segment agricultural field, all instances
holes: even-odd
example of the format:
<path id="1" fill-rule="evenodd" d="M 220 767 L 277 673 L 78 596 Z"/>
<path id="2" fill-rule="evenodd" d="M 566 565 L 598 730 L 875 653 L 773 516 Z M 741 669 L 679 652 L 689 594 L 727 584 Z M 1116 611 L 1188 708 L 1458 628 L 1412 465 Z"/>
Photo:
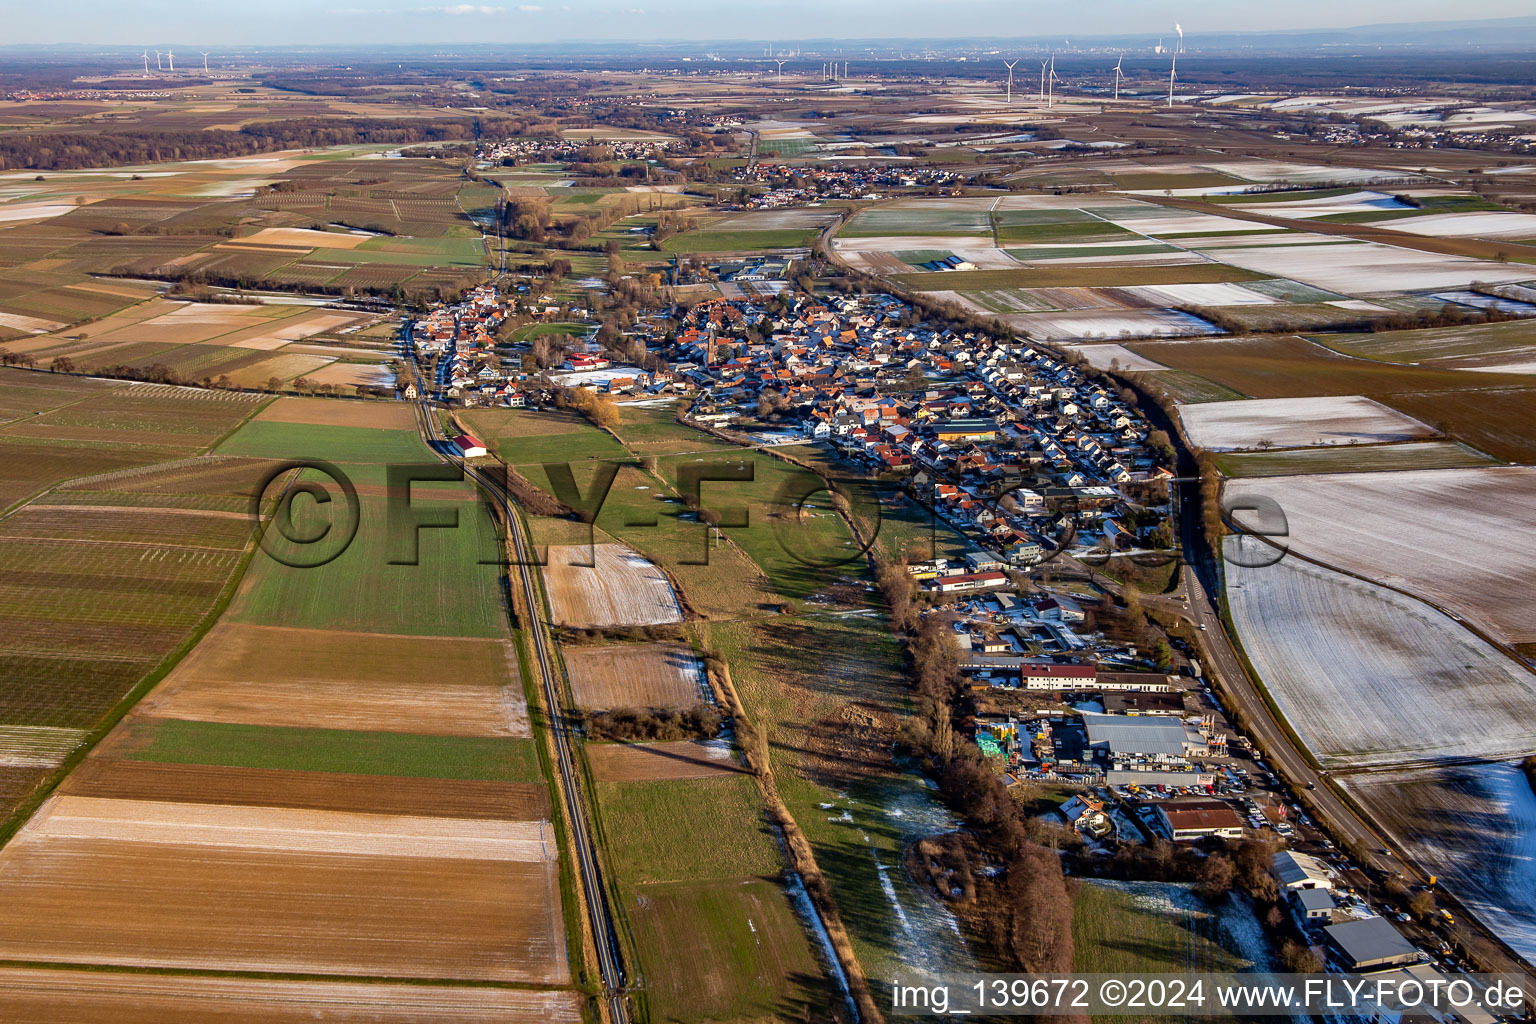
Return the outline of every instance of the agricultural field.
<path id="1" fill-rule="evenodd" d="M 592 459 L 625 460 L 630 457 L 623 445 L 599 430 L 577 412 L 570 410 L 473 409 L 461 414 L 461 419 L 474 435 L 483 441 L 495 455 L 510 466 L 529 466 L 545 463 L 575 462 Z"/>
<path id="2" fill-rule="evenodd" d="M 1447 441 L 1427 441 L 1380 445 L 1348 445 L 1341 447 L 1319 447 L 1284 451 L 1231 453 L 1220 456 L 1216 461 L 1220 470 L 1229 477 L 1259 477 L 1462 468 L 1497 465 L 1495 460 L 1460 443 Z"/>
<path id="3" fill-rule="evenodd" d="M 1268 967 L 1269 953 L 1263 931 L 1250 906 L 1235 899 L 1214 909 L 1185 884 L 1087 879 L 1078 887 L 1073 904 L 1074 969 L 1084 972 L 1127 974 L 1167 972 L 1240 972 Z"/>
<path id="4" fill-rule="evenodd" d="M 1525 958 L 1536 955 L 1536 881 L 1531 870 L 1536 861 L 1536 797 L 1518 763 L 1494 763 L 1344 776 L 1343 787 L 1370 809 L 1394 840 L 1430 872 L 1503 941 Z"/>
<path id="5" fill-rule="evenodd" d="M 905 846 L 918 837 L 952 828 L 954 823 L 921 781 L 892 770 L 876 724 L 892 725 L 904 691 L 896 667 L 899 654 L 882 623 L 874 618 L 804 616 L 693 625 L 703 645 L 721 654 L 754 726 L 768 738 L 778 788 L 831 884 L 855 950 L 877 992 L 896 968 L 931 971 L 979 969 L 966 952 L 947 940 L 958 923 L 906 878 L 899 867 Z"/>
<path id="6" fill-rule="evenodd" d="M 681 645 L 657 643 L 595 647 L 576 647 L 565 650 L 563 656 L 577 705 L 589 709 L 633 708 L 686 708 L 710 699 L 698 659 L 690 649 Z"/>
<path id="7" fill-rule="evenodd" d="M 673 236 L 662 243 L 662 251 L 672 253 L 705 253 L 801 250 L 809 248 L 822 228 L 836 220 L 836 211 L 796 210 L 779 211 L 775 210 L 734 214 L 701 224 L 698 228 Z"/>
<path id="8" fill-rule="evenodd" d="M 1536 373 L 1536 344 L 1530 322 L 1516 320 L 1499 323 L 1358 335 L 1326 335 L 1313 338 L 1317 342 L 1352 356 L 1383 361 L 1432 365 L 1484 372 Z"/>
<path id="9" fill-rule="evenodd" d="M 1491 467 L 1380 473 L 1351 473 L 1243 482 L 1242 492 L 1272 497 L 1286 513 L 1290 549 L 1346 571 L 1408 591 L 1447 610 L 1506 644 L 1536 642 L 1536 606 L 1524 582 L 1536 571 L 1536 540 L 1525 526 L 1536 483 L 1536 469 L 1525 467 Z"/>
<path id="10" fill-rule="evenodd" d="M 1093 369 L 1108 370 L 1115 369 L 1129 372 L 1166 370 L 1163 365 L 1133 352 L 1119 344 L 1098 344 L 1094 345 L 1064 345 L 1065 350 L 1082 355 Z"/>
<path id="11" fill-rule="evenodd" d="M 0 853 L 0 892 L 9 959 L 117 967 L 504 983 L 542 988 L 505 999 L 454 997 L 438 1005 L 449 1019 L 532 1019 L 545 1008 L 558 1018 L 580 1017 L 580 1001 L 557 990 L 570 984 L 560 849 L 498 584 L 494 532 L 467 484 L 446 482 L 418 489 L 413 505 L 450 497 L 461 527 L 423 532 L 419 565 L 391 565 L 383 483 L 387 462 L 431 463 L 404 407 L 294 399 L 276 402 L 230 436 L 221 454 L 176 462 L 172 471 L 135 470 L 108 478 L 115 491 L 70 493 L 80 512 L 94 517 L 177 501 L 212 522 L 176 516 L 183 543 L 224 544 L 231 564 L 245 543 L 250 492 L 274 459 L 331 458 L 358 484 L 360 520 L 355 543 L 324 566 L 302 570 L 257 551 L 226 615 L 107 735 Z M 155 615 L 173 623 L 196 594 L 157 598 Z M 233 491 L 208 497 L 195 490 L 199 467 L 210 463 L 208 478 Z M 195 981 L 190 988 L 166 983 L 165 999 L 196 999 Z M 32 751 L 56 736 L 25 735 Z M 91 533 L 111 537 L 105 524 L 92 520 Z M 306 528 L 314 508 L 294 515 Z"/>
<path id="12" fill-rule="evenodd" d="M 578 628 L 675 623 L 683 620 L 673 588 L 665 573 L 632 549 L 617 544 L 584 545 L 550 545 L 543 573 L 555 624 Z"/>
<path id="13" fill-rule="evenodd" d="M 825 1004 L 837 997 L 782 880 L 784 859 L 767 823 L 757 790 L 749 775 L 716 775 L 704 778 L 597 783 L 598 802 L 616 879 L 615 887 L 645 981 L 645 998 L 654 1019 L 686 1021 L 737 1018 L 793 1017 L 799 1007 Z M 678 820 L 710 820 L 711 829 L 678 830 Z"/>
<path id="14" fill-rule="evenodd" d="M 727 740 L 689 741 L 646 743 L 604 743 L 587 745 L 586 755 L 594 778 L 600 782 L 639 782 L 690 779 L 708 779 L 746 773 Z"/>
<path id="15" fill-rule="evenodd" d="M 225 621 L 216 626 L 190 655 L 182 660 L 162 684 L 135 708 L 135 715 L 268 726 L 342 729 L 434 735 L 530 737 L 515 653 L 508 642 L 490 639 L 413 637 L 257 626 Z M 438 671 L 445 659 L 455 665 L 451 678 L 443 678 Z"/>
<path id="16" fill-rule="evenodd" d="M 80 970 L 17 968 L 0 969 L 0 997 L 17 1019 L 40 1024 L 67 1024 L 83 1017 L 129 1024 L 194 1024 L 237 1013 L 244 1019 L 269 1024 L 296 1024 L 313 1019 L 313 1005 L 324 1005 L 332 1019 L 343 1024 L 454 1024 L 471 1021 L 493 1024 L 580 1024 L 580 1000 L 573 992 L 499 988 L 474 988 L 362 982 L 252 980 L 233 978 L 182 978 L 171 984 L 153 975 Z"/>
<path id="17" fill-rule="evenodd" d="M 1315 757 L 1327 768 L 1391 765 L 1463 757 L 1509 757 L 1530 749 L 1529 716 L 1536 712 L 1536 676 L 1443 613 L 1411 597 L 1290 557 L 1262 567 L 1247 568 L 1233 560 L 1266 561 L 1276 554 L 1251 538 L 1228 538 L 1227 599 L 1236 635 L 1271 700 Z M 1282 481 L 1293 488 L 1307 477 Z"/>
<path id="18" fill-rule="evenodd" d="M 0 300 L 0 314 L 57 321 L 57 326 L 109 314 L 154 292 L 138 278 L 202 278 L 228 288 L 303 285 L 340 295 L 348 286 L 380 292 L 436 296 L 450 280 L 466 284 L 483 276 L 487 255 L 477 226 L 464 210 L 474 207 L 475 190 L 442 161 L 404 158 L 384 162 L 368 159 L 367 147 L 346 147 L 306 154 L 291 153 L 159 165 L 151 175 L 75 172 L 51 175 L 40 193 L 67 196 L 69 203 L 28 202 L 12 193 L 0 223 L 25 213 L 33 223 L 0 224 L 8 251 L 16 252 L 35 285 Z"/>
<path id="19" fill-rule="evenodd" d="M 1360 396 L 1331 396 L 1314 398 L 1266 399 L 1193 404 L 1179 407 L 1179 416 L 1192 445 L 1219 452 L 1243 449 L 1365 444 L 1412 440 L 1433 435 L 1431 428 L 1397 411 Z"/>
<path id="20" fill-rule="evenodd" d="M 504 823 L 251 807 L 55 796 L 0 853 L 6 879 L 1 950 L 7 959 L 149 967 L 495 980 L 556 984 L 566 981 L 560 926 L 554 844 L 543 823 Z M 544 919 L 522 911 L 542 904 Z M 88 885 L 90 899 L 69 898 Z"/>
<path id="21" fill-rule="evenodd" d="M 248 514 L 259 463 L 198 456 L 208 445 L 261 407 L 259 401 L 156 386 L 108 384 L 9 371 L 0 382 L 0 407 L 17 419 L 0 429 L 0 448 L 7 448 L 4 498 L 24 501 L 0 523 L 0 822 L 9 818 L 161 661 L 194 636 L 227 595 L 238 572 L 253 526 Z"/>

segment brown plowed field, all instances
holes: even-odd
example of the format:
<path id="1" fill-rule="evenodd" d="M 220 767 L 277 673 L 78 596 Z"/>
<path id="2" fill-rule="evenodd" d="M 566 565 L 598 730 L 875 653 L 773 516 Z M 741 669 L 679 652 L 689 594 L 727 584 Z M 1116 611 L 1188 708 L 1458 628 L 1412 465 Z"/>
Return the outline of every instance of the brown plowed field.
<path id="1" fill-rule="evenodd" d="M 518 862 L 235 849 L 212 846 L 82 839 L 27 841 L 17 838 L 0 855 L 0 874 L 7 880 L 5 901 L 0 901 L 0 959 L 169 968 L 505 981 L 562 985 L 569 982 L 555 862 Z"/>
<path id="2" fill-rule="evenodd" d="M 68 776 L 60 791 L 69 795 L 139 800 L 260 805 L 304 809 L 518 821 L 540 820 L 549 817 L 548 792 L 543 784 L 431 779 L 111 760 L 93 756 Z"/>
<path id="3" fill-rule="evenodd" d="M 290 853 L 344 854 L 515 862 L 553 862 L 557 847 L 548 822 L 515 822 L 245 805 L 117 799 L 55 794 L 18 835 L 17 844 L 89 841 L 183 845 Z"/>
<path id="4" fill-rule="evenodd" d="M 706 744 L 693 741 L 678 741 L 643 745 L 619 744 L 595 744 L 587 747 L 586 752 L 594 777 L 599 781 L 638 781 L 705 778 L 745 771 L 725 744 Z"/>
<path id="5" fill-rule="evenodd" d="M 683 621 L 675 596 L 663 571 L 627 546 L 615 544 L 549 546 L 548 563 L 543 569 L 554 619 L 559 626 L 590 627 L 673 623 Z M 579 564 L 590 558 L 595 561 L 595 566 Z"/>
<path id="6" fill-rule="evenodd" d="M 223 621 L 135 711 L 153 716 L 262 725 L 402 732 L 437 735 L 531 736 L 512 645 L 499 640 L 417 637 L 257 626 Z"/>
<path id="7" fill-rule="evenodd" d="M 337 1024 L 438 1024 L 442 1022 L 473 1022 L 477 1024 L 576 1024 L 581 1020 L 579 995 L 574 992 L 495 988 L 438 987 L 417 985 L 149 976 L 72 970 L 0 968 L 0 1001 L 9 1024 L 78 1024 L 83 1021 L 110 1021 L 114 1024 L 206 1024 L 238 1021 L 242 1024 L 293 1024 L 323 1020 Z"/>
<path id="8" fill-rule="evenodd" d="M 690 707 L 704 700 L 698 661 L 689 647 L 675 644 L 638 644 L 567 649 L 563 654 L 578 705 L 592 709 L 643 707 Z"/>
<path id="9" fill-rule="evenodd" d="M 261 412 L 255 419 L 259 421 L 391 429 L 414 429 L 415 421 L 411 406 L 406 403 L 394 403 L 295 398 L 280 398 Z"/>

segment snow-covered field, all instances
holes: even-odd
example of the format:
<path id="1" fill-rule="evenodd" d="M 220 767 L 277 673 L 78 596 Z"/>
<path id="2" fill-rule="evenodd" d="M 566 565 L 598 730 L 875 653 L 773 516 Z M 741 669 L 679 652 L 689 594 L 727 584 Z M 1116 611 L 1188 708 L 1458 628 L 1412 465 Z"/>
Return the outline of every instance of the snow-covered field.
<path id="1" fill-rule="evenodd" d="M 1287 182 L 1299 184 L 1370 184 L 1406 177 L 1419 178 L 1402 171 L 1300 164 L 1267 160 L 1246 160 L 1241 162 L 1215 163 L 1204 165 L 1210 171 L 1232 175 L 1249 181 L 1267 183 Z"/>
<path id="2" fill-rule="evenodd" d="M 1179 406 L 1179 415 L 1193 445 L 1219 451 L 1272 447 L 1280 448 L 1339 444 L 1401 441 L 1430 436 L 1434 433 L 1427 425 L 1363 396 L 1324 396 L 1296 398 L 1244 400 Z"/>
<path id="3" fill-rule="evenodd" d="M 1280 201 L 1259 203 L 1249 207 L 1255 212 L 1290 218 L 1307 218 L 1341 214 L 1369 212 L 1375 210 L 1407 210 L 1412 208 L 1391 195 L 1374 191 L 1361 191 L 1339 196 L 1329 196 L 1291 201 Z"/>
<path id="4" fill-rule="evenodd" d="M 1255 563 L 1278 554 L 1252 537 L 1232 537 L 1227 539 L 1227 595 L 1234 624 L 1247 656 L 1286 720 L 1321 763 L 1330 767 L 1357 767 L 1465 757 L 1511 757 L 1536 747 L 1529 725 L 1536 713 L 1536 677 L 1448 616 L 1412 598 L 1291 557 L 1260 567 L 1246 568 L 1233 559 Z"/>
<path id="5" fill-rule="evenodd" d="M 1063 345 L 1068 351 L 1074 351 L 1083 355 L 1091 367 L 1102 370 L 1108 370 L 1117 364 L 1120 370 L 1135 371 L 1151 371 L 1168 369 L 1164 365 L 1132 351 L 1119 344 Z"/>
<path id="6" fill-rule="evenodd" d="M 1214 326 L 1196 317 L 1173 310 L 1144 309 L 1140 310 L 1070 310 L 1053 313 L 1036 313 L 1014 314 L 1003 317 L 1005 322 L 1046 340 L 1078 340 L 1174 336 L 1221 333 Z"/>
<path id="7" fill-rule="evenodd" d="M 1536 958 L 1536 797 L 1517 763 L 1496 763 L 1427 770 L 1368 774 L 1344 778 L 1343 785 L 1384 824 L 1390 834 L 1499 937 L 1527 959 Z"/>
<path id="8" fill-rule="evenodd" d="M 1114 213 L 1108 218 L 1131 231 L 1156 237 L 1178 234 L 1214 234 L 1235 231 L 1249 232 L 1284 231 L 1284 227 L 1200 213 L 1185 213 L 1170 210 L 1159 216 L 1141 216 L 1123 217 Z"/>
<path id="9" fill-rule="evenodd" d="M 1278 300 L 1232 283 L 1185 283 L 1187 284 L 1133 286 L 1125 290 L 1159 305 L 1170 306 L 1222 306 L 1272 304 Z"/>
<path id="10" fill-rule="evenodd" d="M 1398 219 L 1383 225 L 1395 230 L 1422 235 L 1444 237 L 1527 238 L 1536 237 L 1536 214 L 1530 214 L 1484 211 L 1478 212 L 1436 214 Z"/>
<path id="11" fill-rule="evenodd" d="M 1463 287 L 1475 281 L 1496 283 L 1526 280 L 1532 276 L 1531 268 L 1447 255 L 1439 255 L 1374 243 L 1361 243 L 1315 246 L 1237 247 L 1216 249 L 1209 254 L 1221 262 L 1275 276 L 1285 277 L 1353 296 L 1423 289 Z"/>
<path id="12" fill-rule="evenodd" d="M 1361 576 L 1409 591 L 1443 607 L 1506 643 L 1536 643 L 1536 531 L 1532 526 L 1532 508 L 1536 506 L 1536 468 L 1515 466 L 1320 475 L 1297 478 L 1242 481 L 1243 492 L 1264 494 L 1279 502 L 1286 515 L 1293 550 Z"/>

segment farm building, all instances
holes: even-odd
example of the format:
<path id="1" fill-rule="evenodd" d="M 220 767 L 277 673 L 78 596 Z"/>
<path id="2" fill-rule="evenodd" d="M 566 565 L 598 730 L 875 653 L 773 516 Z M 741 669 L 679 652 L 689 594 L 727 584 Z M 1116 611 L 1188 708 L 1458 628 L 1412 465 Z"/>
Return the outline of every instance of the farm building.
<path id="1" fill-rule="evenodd" d="M 1323 930 L 1326 942 L 1340 964 L 1349 970 L 1360 972 L 1385 969 L 1415 962 L 1418 958 L 1418 952 L 1391 924 L 1381 917 L 1370 917 L 1327 927 Z"/>
<path id="2" fill-rule="evenodd" d="M 453 438 L 453 442 L 464 458 L 471 458 L 482 457 L 488 454 L 488 450 L 480 440 L 467 433 L 457 435 Z"/>
<path id="3" fill-rule="evenodd" d="M 1242 820 L 1230 806 L 1218 800 L 1186 800 L 1158 804 L 1156 811 L 1159 819 L 1174 841 L 1188 841 L 1210 836 L 1220 836 L 1224 838 L 1241 838 L 1243 830 Z"/>
<path id="4" fill-rule="evenodd" d="M 1276 854 L 1273 859 L 1273 870 L 1283 888 L 1294 890 L 1307 890 L 1311 889 L 1330 890 L 1334 887 L 1333 878 L 1324 864 L 1316 858 L 1307 854 L 1287 850 Z"/>

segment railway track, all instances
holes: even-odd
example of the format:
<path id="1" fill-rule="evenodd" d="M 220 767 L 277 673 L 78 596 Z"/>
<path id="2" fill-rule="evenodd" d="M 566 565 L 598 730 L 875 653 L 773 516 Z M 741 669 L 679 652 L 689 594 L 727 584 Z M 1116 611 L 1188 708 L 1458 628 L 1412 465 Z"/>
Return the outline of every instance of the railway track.
<path id="1" fill-rule="evenodd" d="M 598 958 L 602 985 L 610 1024 L 627 1024 L 630 1018 L 626 989 L 626 975 L 618 937 L 588 816 L 570 728 L 560 713 L 560 667 L 554 657 L 528 540 L 521 529 L 522 519 L 517 505 L 501 484 L 455 455 L 436 421 L 428 401 L 416 402 L 416 413 L 422 437 L 443 461 L 457 466 L 503 509 L 517 564 L 508 568 L 521 590 L 528 613 L 527 630 L 554 740 L 560 785 L 570 817 L 579 874 Z"/>

